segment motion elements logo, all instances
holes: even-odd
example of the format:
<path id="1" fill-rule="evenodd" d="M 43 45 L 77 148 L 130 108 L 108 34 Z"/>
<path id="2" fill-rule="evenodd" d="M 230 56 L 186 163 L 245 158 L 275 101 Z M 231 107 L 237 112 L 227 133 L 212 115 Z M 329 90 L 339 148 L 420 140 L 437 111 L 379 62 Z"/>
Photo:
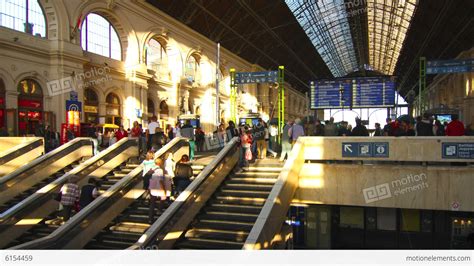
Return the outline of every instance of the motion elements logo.
<path id="1" fill-rule="evenodd" d="M 89 70 L 82 73 L 76 74 L 74 71 L 70 76 L 60 79 L 54 80 L 47 82 L 47 88 L 50 96 L 54 96 L 73 91 L 76 91 L 76 89 L 83 89 L 91 86 L 95 86 L 101 83 L 112 81 L 112 79 L 109 75 L 111 69 L 107 66 L 103 67 L 94 67 Z"/>
<path id="2" fill-rule="evenodd" d="M 370 203 L 381 200 L 397 196 L 405 195 L 405 194 L 418 191 L 425 189 L 429 187 L 427 179 L 427 175 L 424 173 L 419 174 L 409 174 L 405 177 L 394 180 L 390 182 L 363 189 L 363 193 L 364 197 L 366 203 Z"/>

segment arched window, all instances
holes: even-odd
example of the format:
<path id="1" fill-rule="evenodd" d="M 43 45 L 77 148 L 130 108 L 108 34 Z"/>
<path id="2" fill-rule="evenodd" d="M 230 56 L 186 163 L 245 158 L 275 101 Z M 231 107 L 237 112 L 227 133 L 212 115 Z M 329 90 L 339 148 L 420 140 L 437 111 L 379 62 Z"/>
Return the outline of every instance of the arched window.
<path id="1" fill-rule="evenodd" d="M 148 117 L 149 118 L 153 117 L 155 114 L 155 106 L 153 100 L 152 101 L 149 97 L 147 100 Z"/>
<path id="2" fill-rule="evenodd" d="M 97 54 L 117 60 L 121 60 L 121 45 L 116 31 L 112 25 L 103 17 L 94 13 L 89 13 L 85 18 L 82 24 L 81 29 L 81 42 L 82 48 L 86 51 Z"/>
<path id="3" fill-rule="evenodd" d="M 162 43 L 155 39 L 150 39 L 146 48 L 146 59 L 147 67 L 152 70 L 156 72 L 159 77 L 164 78 L 168 76 L 168 63 L 166 51 L 165 47 Z"/>
<path id="4" fill-rule="evenodd" d="M 98 123 L 98 111 L 99 101 L 97 93 L 92 89 L 90 88 L 86 88 L 84 92 L 84 104 L 85 122 L 88 123 Z"/>
<path id="5" fill-rule="evenodd" d="M 199 76 L 200 78 L 199 71 L 199 58 L 195 55 L 190 55 L 186 62 L 185 75 L 189 82 L 199 81 Z"/>
<path id="6" fill-rule="evenodd" d="M 9 0 L 0 1 L 0 26 L 1 26 L 24 32 L 29 33 L 33 35 L 42 37 L 46 37 L 46 21 L 44 13 L 42 9 L 37 0 L 15 0 L 17 1 Z"/>
<path id="7" fill-rule="evenodd" d="M 106 123 L 110 124 L 121 125 L 121 118 L 120 113 L 121 106 L 119 97 L 115 94 L 113 93 L 109 93 L 106 97 Z"/>

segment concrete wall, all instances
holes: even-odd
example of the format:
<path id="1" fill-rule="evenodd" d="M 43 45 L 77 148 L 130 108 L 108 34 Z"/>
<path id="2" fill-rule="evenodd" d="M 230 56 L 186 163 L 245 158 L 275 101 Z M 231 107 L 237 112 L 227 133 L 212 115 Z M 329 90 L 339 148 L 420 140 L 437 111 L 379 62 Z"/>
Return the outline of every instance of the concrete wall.
<path id="1" fill-rule="evenodd" d="M 392 137 L 370 138 L 338 137 L 307 137 L 300 139 L 305 146 L 304 159 L 314 161 L 305 164 L 299 175 L 299 187 L 292 202 L 320 204 L 351 205 L 373 207 L 379 207 L 466 211 L 474 211 L 474 199 L 472 192 L 474 185 L 474 177 L 472 165 L 474 158 L 468 159 L 442 159 L 442 145 L 450 143 L 474 143 L 474 137 L 414 137 L 396 138 Z M 356 142 L 387 142 L 389 146 L 389 156 L 384 158 L 343 157 L 344 144 Z M 449 162 L 454 162 L 458 165 L 451 166 Z M 460 162 L 469 163 L 460 166 Z"/>

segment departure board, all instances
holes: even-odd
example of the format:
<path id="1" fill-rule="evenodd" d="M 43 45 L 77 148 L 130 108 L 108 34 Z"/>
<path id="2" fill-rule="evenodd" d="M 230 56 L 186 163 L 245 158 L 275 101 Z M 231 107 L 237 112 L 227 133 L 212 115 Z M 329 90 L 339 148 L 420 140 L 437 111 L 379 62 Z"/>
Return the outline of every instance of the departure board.
<path id="1" fill-rule="evenodd" d="M 352 80 L 323 80 L 311 83 L 311 109 L 322 109 L 335 108 L 350 107 L 352 103 Z"/>
<path id="2" fill-rule="evenodd" d="M 363 77 L 365 78 L 360 78 L 325 80 L 311 82 L 311 108 L 316 109 L 356 108 L 385 107 L 393 107 L 395 104 L 395 93 L 396 89 L 395 82 L 387 77 Z"/>
<path id="3" fill-rule="evenodd" d="M 395 83 L 387 78 L 357 78 L 355 84 L 357 85 L 353 89 L 353 108 L 376 107 L 393 107 L 395 104 Z"/>

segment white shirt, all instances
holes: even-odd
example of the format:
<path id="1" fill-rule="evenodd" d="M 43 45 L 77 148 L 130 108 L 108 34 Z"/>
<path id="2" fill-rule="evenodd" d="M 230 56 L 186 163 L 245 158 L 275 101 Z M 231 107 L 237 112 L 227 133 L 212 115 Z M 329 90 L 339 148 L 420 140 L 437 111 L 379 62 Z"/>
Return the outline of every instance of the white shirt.
<path id="1" fill-rule="evenodd" d="M 168 158 L 167 160 L 166 158 L 165 165 L 165 169 L 167 173 L 167 175 L 169 175 L 172 179 L 175 175 L 174 174 L 175 166 L 175 162 L 170 158 Z"/>
<path id="2" fill-rule="evenodd" d="M 154 122 L 149 123 L 148 126 L 148 133 L 151 135 L 155 134 L 156 129 L 161 127 L 159 125 L 158 123 L 153 121 Z"/>

